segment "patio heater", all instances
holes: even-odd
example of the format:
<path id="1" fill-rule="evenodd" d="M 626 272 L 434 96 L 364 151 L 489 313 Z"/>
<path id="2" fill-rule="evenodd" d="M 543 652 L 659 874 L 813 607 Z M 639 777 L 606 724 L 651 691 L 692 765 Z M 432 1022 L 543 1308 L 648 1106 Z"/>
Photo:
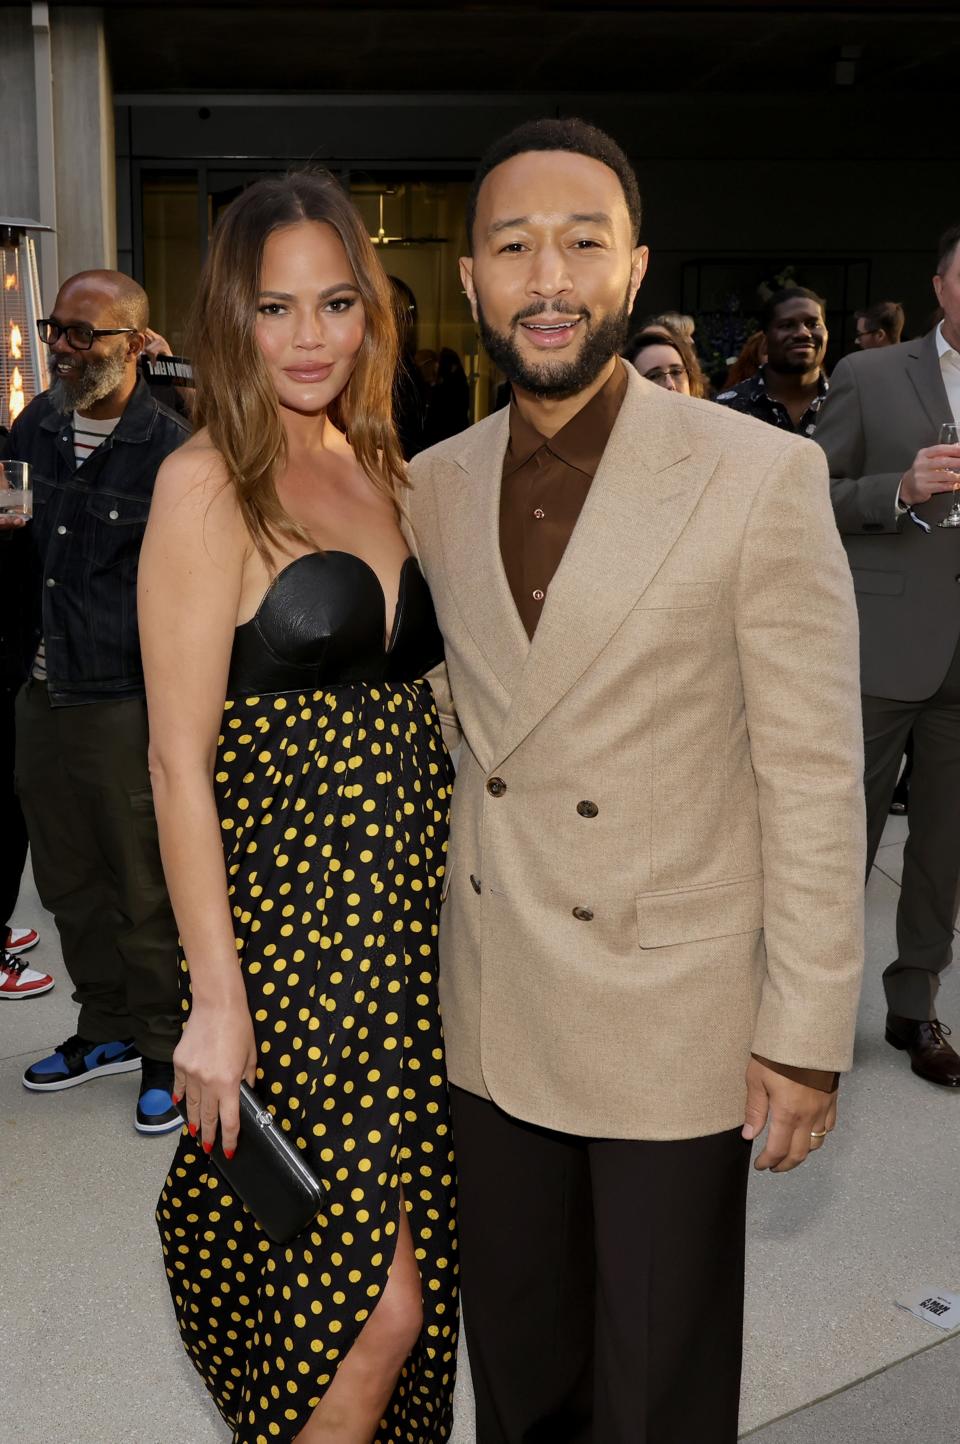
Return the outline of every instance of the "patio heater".
<path id="1" fill-rule="evenodd" d="M 28 403 L 48 385 L 46 350 L 38 336 L 36 320 L 41 315 L 39 277 L 34 240 L 28 233 L 34 231 L 49 231 L 53 229 L 33 220 L 0 216 L 0 425 L 9 427 Z"/>

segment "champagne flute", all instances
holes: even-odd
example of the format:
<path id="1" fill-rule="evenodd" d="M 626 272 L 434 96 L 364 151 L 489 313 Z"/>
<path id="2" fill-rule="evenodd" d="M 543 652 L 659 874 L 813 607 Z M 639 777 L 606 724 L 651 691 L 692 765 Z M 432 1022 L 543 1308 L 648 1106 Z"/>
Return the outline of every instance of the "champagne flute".
<path id="1" fill-rule="evenodd" d="M 949 512 L 937 525 L 942 528 L 951 528 L 960 527 L 960 472 L 954 471 L 955 481 L 953 486 L 954 502 Z M 952 422 L 946 422 L 941 425 L 938 440 L 940 445 L 958 445 L 958 426 Z"/>

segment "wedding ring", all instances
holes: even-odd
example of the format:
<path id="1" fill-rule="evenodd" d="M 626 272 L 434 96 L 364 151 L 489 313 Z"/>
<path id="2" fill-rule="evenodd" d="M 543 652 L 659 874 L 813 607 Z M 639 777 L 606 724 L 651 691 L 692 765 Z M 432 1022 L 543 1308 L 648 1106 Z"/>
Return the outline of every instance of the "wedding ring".
<path id="1" fill-rule="evenodd" d="M 811 1132 L 810 1137 L 817 1140 L 822 1139 L 827 1136 L 828 1129 L 821 1132 Z"/>

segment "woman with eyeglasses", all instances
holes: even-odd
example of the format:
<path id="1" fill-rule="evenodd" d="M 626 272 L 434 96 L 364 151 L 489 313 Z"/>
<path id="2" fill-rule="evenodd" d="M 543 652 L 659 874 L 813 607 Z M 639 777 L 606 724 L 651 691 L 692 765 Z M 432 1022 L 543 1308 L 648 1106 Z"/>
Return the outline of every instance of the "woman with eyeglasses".
<path id="1" fill-rule="evenodd" d="M 696 397 L 703 397 L 706 393 L 705 380 L 692 344 L 686 336 L 676 332 L 668 339 L 665 330 L 643 330 L 628 341 L 622 355 L 644 378 L 665 389 Z"/>

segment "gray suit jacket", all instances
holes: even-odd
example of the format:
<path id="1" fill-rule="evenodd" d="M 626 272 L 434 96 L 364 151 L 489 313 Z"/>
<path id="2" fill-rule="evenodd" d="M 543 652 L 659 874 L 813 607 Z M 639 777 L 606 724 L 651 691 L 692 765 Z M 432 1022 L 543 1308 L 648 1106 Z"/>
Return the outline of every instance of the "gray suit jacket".
<path id="1" fill-rule="evenodd" d="M 834 511 L 851 566 L 860 619 L 862 691 L 867 695 L 910 701 L 929 698 L 943 682 L 960 635 L 960 530 L 940 530 L 937 525 L 953 499 L 944 493 L 914 510 L 932 529 L 927 533 L 907 516 L 897 515 L 896 500 L 900 480 L 920 449 L 937 443 L 940 424 L 953 419 L 940 370 L 935 331 L 920 340 L 845 357 L 832 374 L 830 392 L 819 417 L 815 438 L 828 455 Z"/>

